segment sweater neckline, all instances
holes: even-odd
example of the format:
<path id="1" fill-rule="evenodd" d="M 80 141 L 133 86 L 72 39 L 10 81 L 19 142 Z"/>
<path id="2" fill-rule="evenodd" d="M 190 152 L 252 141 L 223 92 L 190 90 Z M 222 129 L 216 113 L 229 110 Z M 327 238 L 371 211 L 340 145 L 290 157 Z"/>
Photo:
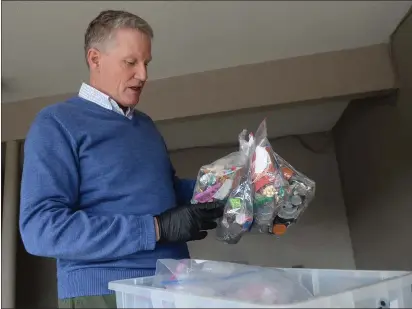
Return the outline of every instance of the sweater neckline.
<path id="1" fill-rule="evenodd" d="M 84 105 L 82 104 L 84 107 L 88 109 L 93 111 L 102 112 L 108 115 L 115 117 L 117 117 L 124 120 L 124 121 L 133 122 L 134 120 L 138 115 L 137 111 L 135 110 L 133 111 L 133 115 L 132 119 L 130 119 L 124 115 L 122 115 L 112 110 L 107 109 L 89 100 L 83 98 L 79 96 L 74 97 L 70 100 L 75 103 L 77 102 L 80 103 L 84 103 Z"/>

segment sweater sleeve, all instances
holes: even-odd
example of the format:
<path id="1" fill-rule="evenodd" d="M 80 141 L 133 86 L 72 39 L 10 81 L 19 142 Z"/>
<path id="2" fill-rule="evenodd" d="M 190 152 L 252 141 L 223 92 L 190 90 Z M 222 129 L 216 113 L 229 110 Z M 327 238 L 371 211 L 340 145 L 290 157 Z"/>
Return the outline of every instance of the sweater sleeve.
<path id="1" fill-rule="evenodd" d="M 179 178 L 176 174 L 176 170 L 175 170 L 169 156 L 172 177 L 173 177 L 174 188 L 176 196 L 176 202 L 178 206 L 180 206 L 190 204 L 193 194 L 194 189 L 196 184 L 196 180 Z M 163 137 L 161 137 L 165 148 L 167 152 L 168 150 L 167 145 Z"/>
<path id="2" fill-rule="evenodd" d="M 185 205 L 190 204 L 196 182 L 196 180 L 186 179 L 182 179 L 176 176 L 174 176 L 174 186 L 176 194 L 177 202 L 178 205 Z"/>
<path id="3" fill-rule="evenodd" d="M 20 231 L 25 248 L 30 254 L 60 259 L 97 261 L 114 259 L 133 254 L 139 251 L 154 250 L 156 245 L 154 220 L 151 215 L 144 216 L 124 215 L 89 215 L 78 206 L 80 178 L 76 143 L 70 134 L 60 122 L 54 116 L 41 112 L 32 125 L 25 142 L 25 150 L 21 189 L 20 217 L 19 219 Z"/>

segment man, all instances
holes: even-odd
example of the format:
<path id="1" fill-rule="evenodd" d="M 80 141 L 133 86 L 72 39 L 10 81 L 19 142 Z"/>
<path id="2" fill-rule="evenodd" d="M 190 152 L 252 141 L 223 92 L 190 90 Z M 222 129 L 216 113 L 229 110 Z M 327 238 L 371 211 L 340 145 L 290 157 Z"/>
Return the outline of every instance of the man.
<path id="1" fill-rule="evenodd" d="M 30 254 L 57 259 L 57 269 L 59 308 L 112 308 L 116 307 L 114 295 L 108 289 L 108 281 L 154 275 L 156 259 L 165 258 L 181 259 L 189 257 L 186 241 L 205 239 L 208 230 L 216 227 L 214 220 L 222 215 L 222 206 L 217 204 L 189 205 L 195 182 L 178 179 L 175 175 L 163 140 L 151 119 L 146 115 L 134 109 L 147 79 L 147 67 L 151 59 L 151 41 L 153 34 L 151 27 L 142 19 L 135 15 L 122 11 L 103 11 L 89 24 L 85 36 L 85 54 L 90 73 L 89 84 L 83 84 L 78 95 L 64 102 L 47 107 L 38 114 L 30 129 L 25 144 L 25 154 L 21 193 L 20 230 L 25 247 Z"/>

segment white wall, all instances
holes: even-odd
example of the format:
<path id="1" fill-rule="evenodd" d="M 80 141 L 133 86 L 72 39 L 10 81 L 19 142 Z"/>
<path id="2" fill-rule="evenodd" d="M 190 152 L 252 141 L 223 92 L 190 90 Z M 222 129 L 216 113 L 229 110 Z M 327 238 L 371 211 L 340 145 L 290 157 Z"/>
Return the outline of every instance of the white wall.
<path id="1" fill-rule="evenodd" d="M 411 153 L 410 140 L 402 129 L 400 106 L 395 106 L 397 98 L 394 94 L 387 97 L 356 101 L 351 103 L 337 126 L 335 131 L 337 155 L 341 169 L 341 176 L 343 183 L 343 191 L 348 213 L 350 233 L 352 237 L 355 260 L 358 269 L 390 270 L 412 270 L 412 250 L 411 241 L 412 227 L 411 223 L 412 213 L 412 199 L 411 182 L 412 174 Z"/>
<path id="2" fill-rule="evenodd" d="M 284 237 L 278 240 L 268 235 L 254 234 L 247 235 L 236 245 L 226 245 L 214 240 L 214 231 L 210 234 L 206 240 L 190 243 L 190 250 L 193 258 L 247 262 L 251 264 L 267 266 L 288 267 L 296 265 L 303 265 L 308 268 L 327 268 L 354 269 L 355 267 L 351 242 L 346 215 L 346 211 L 342 196 L 337 164 L 332 142 L 322 154 L 315 154 L 303 147 L 299 141 L 293 137 L 288 137 L 273 142 L 276 151 L 298 169 L 308 175 L 317 182 L 317 191 L 315 199 L 305 212 L 300 222 L 290 229 Z M 180 177 L 195 177 L 200 166 L 208 163 L 236 149 L 234 148 L 222 148 L 206 149 L 196 148 L 171 153 L 171 159 Z M 319 148 L 328 141 L 323 134 L 312 134 L 305 137 L 314 147 Z"/>
<path id="3" fill-rule="evenodd" d="M 391 95 L 359 100 L 350 103 L 334 130 L 337 155 L 341 169 L 344 196 L 348 212 L 350 232 L 353 240 L 354 253 L 357 269 L 412 270 L 412 248 L 411 244 L 412 226 L 411 222 L 412 214 L 412 146 L 412 42 L 411 38 L 412 28 L 412 8 L 392 37 L 391 48 L 394 63 L 398 77 L 399 90 Z"/>

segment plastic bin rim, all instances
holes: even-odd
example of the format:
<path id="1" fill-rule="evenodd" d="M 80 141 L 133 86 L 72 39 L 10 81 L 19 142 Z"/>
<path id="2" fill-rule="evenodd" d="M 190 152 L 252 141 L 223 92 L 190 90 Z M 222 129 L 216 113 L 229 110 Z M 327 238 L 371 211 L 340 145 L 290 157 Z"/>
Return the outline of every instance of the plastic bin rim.
<path id="1" fill-rule="evenodd" d="M 133 294 L 133 290 L 145 288 L 149 288 L 153 291 L 161 291 L 162 293 L 171 294 L 173 295 L 178 294 L 183 296 L 187 295 L 183 292 L 174 290 L 172 291 L 156 287 L 148 286 L 144 286 L 134 285 L 136 286 L 125 285 L 124 281 L 147 278 L 153 278 L 156 276 L 150 276 L 148 277 L 134 278 L 130 279 L 120 280 L 113 281 L 108 284 L 109 289 L 116 292 L 127 293 Z M 247 304 L 252 306 L 256 305 L 262 308 L 285 308 L 292 307 L 294 308 L 300 304 L 305 305 L 309 302 L 314 300 L 319 301 L 344 293 L 350 293 L 355 290 L 358 290 L 367 287 L 371 285 L 363 285 L 339 292 L 334 293 L 327 295 L 319 296 L 303 301 L 296 302 L 288 304 L 284 304 L 270 305 L 270 306 L 243 301 L 241 303 Z M 356 271 L 359 272 L 372 272 L 397 273 L 398 275 L 380 280 L 379 284 L 398 281 L 396 280 L 407 278 L 412 279 L 412 272 L 408 271 L 373 271 L 367 270 L 365 271 Z M 196 297 L 205 302 L 210 301 L 214 301 L 219 300 L 223 302 L 238 302 L 238 301 L 230 299 L 219 297 L 215 297 L 203 296 L 191 295 Z M 317 270 L 318 269 L 293 269 L 299 271 Z M 342 271 L 351 272 L 356 270 L 343 270 Z M 327 270 L 325 269 L 320 269 L 320 271 Z M 341 271 L 341 270 L 333 270 L 336 271 Z"/>

